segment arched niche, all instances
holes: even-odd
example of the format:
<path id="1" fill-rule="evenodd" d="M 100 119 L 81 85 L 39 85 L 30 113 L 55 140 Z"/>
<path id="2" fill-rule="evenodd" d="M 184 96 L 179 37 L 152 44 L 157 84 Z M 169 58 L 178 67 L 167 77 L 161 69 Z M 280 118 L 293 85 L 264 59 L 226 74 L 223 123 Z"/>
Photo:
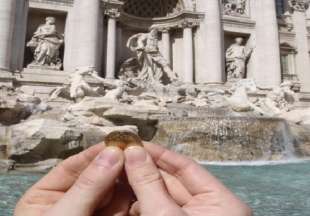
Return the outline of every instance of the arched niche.
<path id="1" fill-rule="evenodd" d="M 204 17 L 203 13 L 196 12 L 195 0 L 122 0 L 121 15 L 119 20 L 121 24 L 130 28 L 145 31 L 154 25 L 165 28 L 178 28 L 184 21 L 193 23 L 197 26 Z"/>

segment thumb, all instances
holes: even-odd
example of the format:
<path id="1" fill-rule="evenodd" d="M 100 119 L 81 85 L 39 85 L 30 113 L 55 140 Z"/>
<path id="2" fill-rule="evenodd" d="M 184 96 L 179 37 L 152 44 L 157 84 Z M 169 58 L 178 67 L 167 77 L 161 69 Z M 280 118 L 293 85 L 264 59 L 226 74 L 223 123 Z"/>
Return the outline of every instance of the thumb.
<path id="1" fill-rule="evenodd" d="M 128 180 L 139 202 L 141 214 L 150 215 L 154 215 L 154 211 L 160 215 L 161 211 L 169 211 L 173 210 L 177 208 L 177 206 L 168 193 L 166 189 L 162 178 L 160 173 L 158 169 L 155 165 L 152 159 L 148 154 L 143 147 L 134 146 L 126 149 L 125 152 L 125 168 L 128 178 Z"/>
<path id="2" fill-rule="evenodd" d="M 75 183 L 63 197 L 50 211 L 48 211 L 46 215 L 50 216 L 54 215 L 63 216 L 67 215 L 82 216 L 91 216 L 96 209 L 99 204 L 103 202 L 107 202 L 112 196 L 111 191 L 112 191 L 117 179 L 121 173 L 123 167 L 124 161 L 123 152 L 119 148 L 113 147 L 108 147 L 103 150 L 89 166 L 83 172 Z"/>

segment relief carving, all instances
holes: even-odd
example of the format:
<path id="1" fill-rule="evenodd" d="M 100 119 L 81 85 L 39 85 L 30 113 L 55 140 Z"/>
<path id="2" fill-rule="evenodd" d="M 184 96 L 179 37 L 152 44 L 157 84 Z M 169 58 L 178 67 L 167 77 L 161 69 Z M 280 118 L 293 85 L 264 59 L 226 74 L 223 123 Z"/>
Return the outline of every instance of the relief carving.
<path id="1" fill-rule="evenodd" d="M 288 0 L 288 3 L 291 9 L 294 10 L 303 12 L 307 10 L 309 7 L 310 0 Z"/>
<path id="2" fill-rule="evenodd" d="M 223 0 L 223 13 L 226 15 L 238 16 L 242 16 L 247 15 L 247 0 Z"/>

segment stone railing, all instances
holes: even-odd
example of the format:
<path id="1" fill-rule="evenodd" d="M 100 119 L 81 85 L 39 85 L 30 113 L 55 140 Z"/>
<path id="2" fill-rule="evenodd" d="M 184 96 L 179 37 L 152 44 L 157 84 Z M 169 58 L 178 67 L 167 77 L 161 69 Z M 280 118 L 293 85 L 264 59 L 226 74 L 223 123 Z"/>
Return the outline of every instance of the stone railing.
<path id="1" fill-rule="evenodd" d="M 30 0 L 30 2 L 45 3 L 57 5 L 73 5 L 74 0 Z"/>

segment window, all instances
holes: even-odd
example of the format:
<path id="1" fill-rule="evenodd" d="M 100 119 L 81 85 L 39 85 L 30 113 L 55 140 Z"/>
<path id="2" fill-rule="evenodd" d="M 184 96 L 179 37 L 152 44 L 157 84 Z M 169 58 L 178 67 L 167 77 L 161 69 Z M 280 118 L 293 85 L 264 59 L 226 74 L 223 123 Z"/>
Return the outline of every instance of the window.
<path id="1" fill-rule="evenodd" d="M 281 63 L 282 71 L 282 75 L 285 76 L 290 74 L 289 67 L 289 60 L 288 62 L 289 55 L 287 54 L 281 54 Z"/>
<path id="2" fill-rule="evenodd" d="M 283 43 L 280 45 L 281 51 L 281 63 L 282 77 L 282 81 L 290 80 L 290 81 L 294 80 L 298 80 L 296 73 L 295 65 L 296 65 L 295 59 L 296 55 L 296 49 L 289 44 L 287 43 Z"/>

